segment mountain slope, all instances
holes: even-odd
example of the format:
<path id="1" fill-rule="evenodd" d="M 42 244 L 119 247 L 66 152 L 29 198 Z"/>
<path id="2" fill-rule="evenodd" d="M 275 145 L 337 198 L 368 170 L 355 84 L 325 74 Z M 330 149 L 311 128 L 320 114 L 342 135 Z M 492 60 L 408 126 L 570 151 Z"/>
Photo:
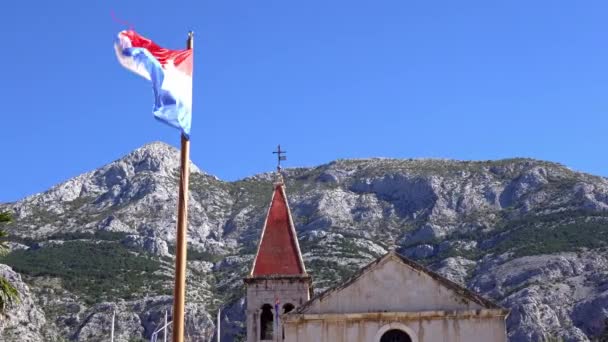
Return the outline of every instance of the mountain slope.
<path id="1" fill-rule="evenodd" d="M 392 247 L 513 310 L 507 322 L 511 341 L 535 341 L 558 336 L 567 341 L 585 341 L 604 332 L 608 301 L 608 179 L 576 172 L 554 163 L 525 159 L 476 162 L 425 159 L 407 160 L 377 159 L 339 160 L 316 168 L 285 169 L 287 192 L 307 267 L 313 276 L 316 291 L 325 289 Z M 46 321 L 31 328 L 37 332 L 73 340 L 103 340 L 111 307 L 125 317 L 123 326 L 116 327 L 126 338 L 149 338 L 170 306 L 177 195 L 178 151 L 167 145 L 153 142 L 110 164 L 15 203 L 1 204 L 0 209 L 13 211 L 16 220 L 7 228 L 13 237 L 13 252 L 2 261 L 21 273 Z M 192 166 L 189 221 L 188 328 L 192 340 L 209 338 L 213 332 L 211 318 L 218 307 L 223 306 L 224 334 L 242 333 L 243 309 L 241 278 L 250 266 L 272 189 L 273 174 L 262 174 L 234 182 L 224 182 Z"/>

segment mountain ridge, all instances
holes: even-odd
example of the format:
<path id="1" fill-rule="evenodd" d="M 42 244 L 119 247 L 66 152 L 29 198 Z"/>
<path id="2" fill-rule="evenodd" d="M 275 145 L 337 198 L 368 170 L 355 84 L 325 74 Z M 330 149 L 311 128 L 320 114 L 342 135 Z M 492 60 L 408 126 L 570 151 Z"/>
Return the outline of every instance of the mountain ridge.
<path id="1" fill-rule="evenodd" d="M 608 309 L 608 196 L 608 178 L 574 171 L 560 164 L 519 157 L 494 161 L 462 161 L 438 159 L 369 158 L 365 159 L 342 159 L 314 167 L 287 168 L 283 171 L 287 194 L 305 261 L 319 292 L 344 278 L 391 248 L 513 310 L 507 321 L 511 341 L 537 341 L 558 336 L 568 341 L 588 341 L 604 333 L 606 315 L 596 307 Z M 16 220 L 5 227 L 11 235 L 11 253 L 0 261 L 22 275 L 23 288 L 29 287 L 27 307 L 15 308 L 14 320 L 0 334 L 19 328 L 19 319 L 27 312 L 45 313 L 36 326 L 24 333 L 41 338 L 31 340 L 103 340 L 110 307 L 118 307 L 129 322 L 120 332 L 129 338 L 148 338 L 168 308 L 167 296 L 171 294 L 177 199 L 179 151 L 166 143 L 149 143 L 110 163 L 18 201 L 0 204 L 0 210 L 12 211 Z M 225 182 L 192 166 L 188 234 L 189 253 L 188 282 L 189 319 L 201 326 L 190 326 L 190 334 L 207 340 L 213 333 L 212 315 L 222 306 L 224 341 L 238 340 L 244 330 L 241 278 L 249 269 L 269 201 L 275 174 L 270 172 Z"/>
<path id="2" fill-rule="evenodd" d="M 512 157 L 496 159 L 482 160 L 466 160 L 449 158 L 431 157 L 402 158 L 374 156 L 376 157 L 354 158 L 340 158 L 314 166 L 297 166 L 284 168 L 285 171 L 291 171 L 303 169 L 313 169 L 317 168 L 328 167 L 334 164 L 354 162 L 355 163 L 362 163 L 378 161 L 401 162 L 448 162 L 457 165 L 477 164 L 523 162 L 541 163 L 564 168 L 574 172 L 604 179 L 608 179 L 608 177 L 597 175 L 587 172 L 573 169 L 559 162 L 550 161 L 527 157 Z M 148 153 L 157 150 L 164 150 L 172 154 L 179 155 L 179 149 L 167 143 L 160 141 L 152 141 L 118 158 L 104 164 L 98 168 L 73 176 L 64 181 L 60 181 L 46 190 L 41 192 L 28 195 L 13 201 L 0 202 L 0 204 L 5 205 L 20 202 L 37 195 L 47 192 L 64 184 L 72 180 L 103 168 L 110 164 L 127 159 L 132 155 L 139 151 Z M 191 160 L 191 173 L 202 173 L 215 178 L 220 181 L 228 183 L 232 183 L 242 181 L 260 176 L 264 178 L 275 173 L 272 171 L 264 172 L 231 180 L 226 180 L 202 170 L 195 162 Z M 171 165 L 177 167 L 180 165 Z"/>

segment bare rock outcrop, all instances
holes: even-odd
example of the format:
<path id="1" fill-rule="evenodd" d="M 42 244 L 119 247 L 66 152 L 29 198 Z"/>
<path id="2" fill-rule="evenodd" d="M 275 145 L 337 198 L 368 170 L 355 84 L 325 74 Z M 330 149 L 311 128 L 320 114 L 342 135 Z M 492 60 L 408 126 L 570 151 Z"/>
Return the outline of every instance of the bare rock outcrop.
<path id="1" fill-rule="evenodd" d="M 19 301 L 10 305 L 4 316 L 0 321 L 0 329 L 4 341 L 17 341 L 38 342 L 47 341 L 54 336 L 53 331 L 47 330 L 47 322 L 44 313 L 36 304 L 28 285 L 24 283 L 21 276 L 6 265 L 0 264 L 0 276 L 6 279 L 10 284 L 16 288 L 19 294 Z"/>

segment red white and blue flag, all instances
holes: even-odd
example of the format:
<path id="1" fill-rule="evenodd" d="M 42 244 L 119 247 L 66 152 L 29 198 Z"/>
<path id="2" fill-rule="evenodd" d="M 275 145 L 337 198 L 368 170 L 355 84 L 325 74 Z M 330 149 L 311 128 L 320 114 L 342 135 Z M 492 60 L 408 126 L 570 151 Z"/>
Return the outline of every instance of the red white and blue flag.
<path id="1" fill-rule="evenodd" d="M 192 49 L 176 50 L 171 50 L 163 48 L 132 30 L 126 30 L 119 33 L 115 45 L 116 54 L 121 65 L 139 75 L 151 81 L 153 87 L 155 100 L 153 111 L 155 118 L 169 125 L 180 129 L 187 138 L 190 134 L 192 106 L 192 87 L 193 53 Z"/>

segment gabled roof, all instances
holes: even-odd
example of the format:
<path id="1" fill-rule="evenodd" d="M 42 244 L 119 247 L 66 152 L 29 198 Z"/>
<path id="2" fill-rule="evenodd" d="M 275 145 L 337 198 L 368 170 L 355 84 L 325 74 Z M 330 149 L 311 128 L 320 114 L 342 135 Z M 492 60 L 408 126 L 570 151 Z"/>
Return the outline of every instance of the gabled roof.
<path id="1" fill-rule="evenodd" d="M 316 303 L 323 300 L 332 294 L 348 287 L 364 275 L 382 264 L 387 260 L 393 258 L 419 272 L 426 274 L 443 286 L 451 290 L 458 295 L 463 297 L 479 305 L 485 309 L 489 309 L 506 310 L 489 300 L 470 290 L 434 272 L 406 257 L 399 254 L 394 251 L 390 251 L 364 267 L 357 272 L 346 281 L 315 296 L 292 313 L 297 314 L 305 314 Z"/>
<path id="2" fill-rule="evenodd" d="M 301 255 L 296 233 L 291 214 L 288 204 L 284 186 L 282 182 L 275 183 L 275 186 L 271 202 L 261 235 L 256 256 L 251 270 L 250 277 L 287 276 L 299 276 L 306 275 L 306 270 Z"/>

